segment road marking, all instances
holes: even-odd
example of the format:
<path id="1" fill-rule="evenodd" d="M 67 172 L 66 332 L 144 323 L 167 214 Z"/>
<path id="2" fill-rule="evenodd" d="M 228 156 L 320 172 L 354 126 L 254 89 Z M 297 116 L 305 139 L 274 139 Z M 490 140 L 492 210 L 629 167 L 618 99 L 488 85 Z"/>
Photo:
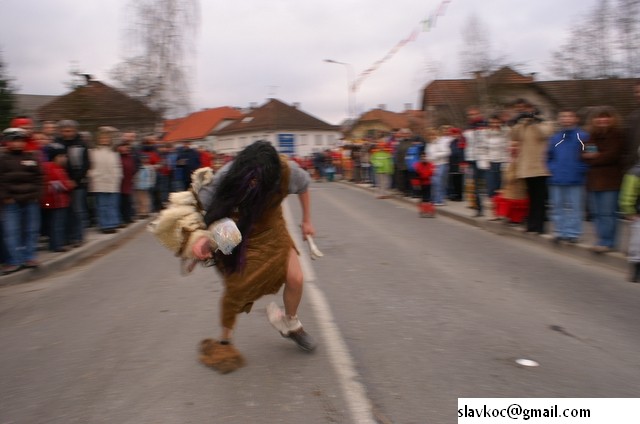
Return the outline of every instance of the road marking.
<path id="1" fill-rule="evenodd" d="M 355 368 L 353 359 L 336 323 L 325 295 L 315 284 L 316 277 L 307 251 L 299 247 L 303 245 L 299 228 L 294 222 L 292 214 L 287 202 L 283 202 L 283 210 L 289 231 L 300 251 L 300 260 L 305 282 L 305 288 L 308 294 L 308 299 L 314 311 L 322 337 L 327 342 L 322 346 L 327 352 L 342 389 L 354 423 L 371 424 L 376 424 L 373 414 L 372 404 L 368 398 L 360 377 Z"/>

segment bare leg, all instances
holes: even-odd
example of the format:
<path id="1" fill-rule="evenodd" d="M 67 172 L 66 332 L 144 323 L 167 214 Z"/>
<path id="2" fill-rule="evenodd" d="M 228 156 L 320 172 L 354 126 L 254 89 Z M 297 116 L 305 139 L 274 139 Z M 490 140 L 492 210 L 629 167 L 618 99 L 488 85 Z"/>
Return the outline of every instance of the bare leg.
<path id="1" fill-rule="evenodd" d="M 288 267 L 285 285 L 283 293 L 283 301 L 286 315 L 290 317 L 295 317 L 297 314 L 297 310 L 301 300 L 303 291 L 303 275 L 299 260 L 296 251 L 292 248 L 289 255 Z"/>

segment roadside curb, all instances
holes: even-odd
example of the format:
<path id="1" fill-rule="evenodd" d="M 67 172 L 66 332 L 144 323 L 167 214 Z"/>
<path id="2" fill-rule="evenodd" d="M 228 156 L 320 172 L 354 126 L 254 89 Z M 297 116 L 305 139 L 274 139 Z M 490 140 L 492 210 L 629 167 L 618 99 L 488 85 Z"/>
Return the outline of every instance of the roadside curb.
<path id="1" fill-rule="evenodd" d="M 94 256 L 102 254 L 135 235 L 145 228 L 149 220 L 142 220 L 133 223 L 112 235 L 100 235 L 88 241 L 80 247 L 73 249 L 68 252 L 61 253 L 47 259 L 43 260 L 38 268 L 26 270 L 22 270 L 5 276 L 0 276 L 0 287 L 18 284 L 42 279 L 56 273 L 72 267 L 83 261 L 88 259 Z"/>
<path id="2" fill-rule="evenodd" d="M 466 216 L 445 206 L 437 208 L 437 214 L 493 233 L 499 235 L 519 238 L 545 247 L 556 253 L 565 255 L 584 260 L 590 263 L 603 265 L 618 271 L 627 273 L 629 265 L 626 256 L 622 252 L 595 253 L 589 250 L 589 245 L 582 243 L 574 244 L 562 243 L 556 246 L 552 242 L 552 236 L 548 234 L 533 234 L 527 233 L 518 227 L 509 227 L 500 222 L 490 221 L 485 218 L 477 218 L 470 216 Z M 339 183 L 373 193 L 376 190 L 368 185 L 356 184 L 344 181 L 337 181 Z M 391 199 L 409 204 L 416 204 L 417 200 L 393 194 Z"/>

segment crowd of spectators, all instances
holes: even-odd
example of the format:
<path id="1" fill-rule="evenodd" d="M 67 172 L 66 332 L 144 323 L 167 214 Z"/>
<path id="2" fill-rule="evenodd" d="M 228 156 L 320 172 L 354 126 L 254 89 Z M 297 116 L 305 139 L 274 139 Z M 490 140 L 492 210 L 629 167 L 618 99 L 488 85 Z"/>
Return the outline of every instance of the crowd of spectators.
<path id="1" fill-rule="evenodd" d="M 37 255 L 39 244 L 46 241 L 50 251 L 63 252 L 79 247 L 84 243 L 87 229 L 91 227 L 105 234 L 111 234 L 139 219 L 143 219 L 163 208 L 168 201 L 169 193 L 188 189 L 192 171 L 202 166 L 218 167 L 231 158 L 192 146 L 190 142 L 176 143 L 165 143 L 152 134 L 141 138 L 135 131 L 121 131 L 112 127 L 100 127 L 93 139 L 92 134 L 79 131 L 77 121 L 43 122 L 38 129 L 29 117 L 16 117 L 3 133 L 0 157 L 0 201 L 2 205 L 2 224 L 0 228 L 0 261 L 2 274 L 8 274 L 23 268 L 33 268 L 39 266 Z"/>
<path id="2" fill-rule="evenodd" d="M 624 121 L 611 106 L 594 106 L 586 112 L 562 108 L 556 117 L 543 117 L 535 106 L 522 98 L 509 108 L 486 114 L 477 106 L 467 107 L 467 124 L 464 129 L 446 125 L 416 133 L 404 128 L 356 143 L 316 152 L 308 157 L 292 157 L 318 181 L 332 181 L 336 177 L 377 186 L 377 198 L 384 199 L 393 194 L 418 198 L 420 216 L 433 217 L 437 207 L 466 199 L 477 217 L 485 217 L 489 208 L 492 220 L 500 220 L 509 225 L 523 225 L 526 232 L 544 234 L 551 222 L 554 243 L 579 243 L 585 220 L 593 221 L 596 238 L 591 250 L 601 254 L 618 248 L 618 222 L 621 217 L 638 222 L 640 199 L 640 166 L 637 162 L 640 143 L 640 108 Z M 171 192 L 189 188 L 191 172 L 202 166 L 218 167 L 232 158 L 194 147 L 189 143 L 166 143 L 151 135 L 139 139 L 135 131 L 121 132 L 111 127 L 100 127 L 93 142 L 92 134 L 79 132 L 75 121 L 44 122 L 37 132 L 29 118 L 19 117 L 5 130 L 0 158 L 0 199 L 2 203 L 0 258 L 4 274 L 26 267 L 37 267 L 37 242 L 46 237 L 50 251 L 64 251 L 82 245 L 86 229 L 92 226 L 108 234 L 163 208 Z M 640 280 L 640 227 L 632 225 L 629 259 L 634 264 L 632 280 Z M 635 85 L 635 95 L 640 106 L 640 86 Z"/>
<path id="3" fill-rule="evenodd" d="M 509 225 L 523 225 L 526 232 L 541 234 L 551 231 L 554 244 L 580 242 L 585 221 L 592 221 L 596 238 L 590 249 L 597 254 L 619 249 L 619 222 L 621 218 L 634 221 L 629 248 L 629 260 L 634 264 L 632 280 L 640 281 L 640 224 L 636 225 L 640 209 L 640 166 L 637 162 L 640 143 L 640 108 L 625 120 L 611 106 L 595 106 L 582 110 L 562 109 L 554 117 L 544 117 L 536 107 L 525 99 L 518 99 L 510 107 L 485 114 L 478 106 L 467 107 L 467 124 L 464 129 L 445 125 L 416 134 L 407 129 L 397 129 L 376 139 L 366 139 L 356 145 L 343 148 L 341 152 L 325 153 L 322 160 L 314 161 L 316 178 L 323 178 L 322 165 L 343 169 L 342 177 L 351 181 L 372 184 L 377 187 L 378 198 L 387 198 L 391 194 L 419 198 L 420 216 L 433 216 L 431 206 L 445 206 L 448 201 L 462 201 L 467 198 L 477 217 L 487 216 L 487 208 L 491 211 L 490 219 L 503 221 Z M 640 82 L 635 85 L 634 94 L 640 106 Z"/>

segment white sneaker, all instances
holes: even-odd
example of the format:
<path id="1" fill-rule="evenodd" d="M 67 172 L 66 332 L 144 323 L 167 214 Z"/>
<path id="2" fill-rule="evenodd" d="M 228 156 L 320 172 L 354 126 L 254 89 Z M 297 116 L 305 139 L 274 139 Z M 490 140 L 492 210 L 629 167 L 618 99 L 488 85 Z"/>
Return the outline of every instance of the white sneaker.
<path id="1" fill-rule="evenodd" d="M 266 308 L 268 318 L 273 327 L 277 329 L 283 337 L 288 338 L 295 342 L 300 349 L 307 352 L 312 352 L 316 346 L 314 339 L 307 333 L 304 330 L 301 323 L 297 317 L 287 317 L 285 313 L 272 301 Z"/>
<path id="2" fill-rule="evenodd" d="M 301 323 L 297 317 L 289 318 L 285 315 L 284 311 L 277 306 L 275 302 L 271 302 L 266 308 L 267 314 L 268 319 L 272 326 L 278 330 L 284 337 L 288 336 L 290 332 L 298 330 L 303 327 Z"/>

